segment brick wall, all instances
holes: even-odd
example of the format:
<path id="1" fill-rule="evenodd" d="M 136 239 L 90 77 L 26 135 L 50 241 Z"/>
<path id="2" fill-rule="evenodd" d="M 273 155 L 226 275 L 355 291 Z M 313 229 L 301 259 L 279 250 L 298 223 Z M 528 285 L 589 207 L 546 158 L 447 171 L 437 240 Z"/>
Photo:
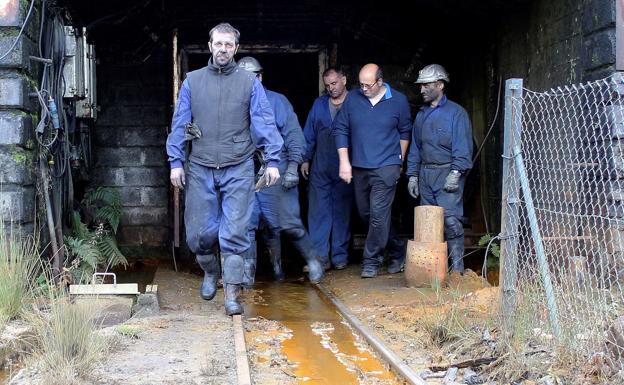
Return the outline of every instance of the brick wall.
<path id="1" fill-rule="evenodd" d="M 170 71 L 164 61 L 152 60 L 140 65 L 117 65 L 109 59 L 98 66 L 98 96 L 101 109 L 94 131 L 95 142 L 94 149 L 95 166 L 92 172 L 93 184 L 100 186 L 110 186 L 118 188 L 123 198 L 123 215 L 118 237 L 119 242 L 130 257 L 151 254 L 162 254 L 170 241 L 168 209 L 168 166 L 164 147 L 167 134 L 167 127 L 170 123 Z"/>

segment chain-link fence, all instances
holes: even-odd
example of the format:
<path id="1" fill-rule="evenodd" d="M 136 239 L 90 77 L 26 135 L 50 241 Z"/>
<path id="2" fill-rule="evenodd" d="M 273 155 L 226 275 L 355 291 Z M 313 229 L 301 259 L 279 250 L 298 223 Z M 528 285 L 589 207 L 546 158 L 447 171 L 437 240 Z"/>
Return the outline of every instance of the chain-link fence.
<path id="1" fill-rule="evenodd" d="M 595 362 L 616 373 L 624 369 L 624 79 L 620 73 L 603 80 L 555 89 L 541 93 L 523 89 L 521 79 L 507 80 L 505 123 L 505 140 L 501 245 L 502 329 L 509 339 L 522 339 L 536 348 L 550 346 L 573 364 Z"/>

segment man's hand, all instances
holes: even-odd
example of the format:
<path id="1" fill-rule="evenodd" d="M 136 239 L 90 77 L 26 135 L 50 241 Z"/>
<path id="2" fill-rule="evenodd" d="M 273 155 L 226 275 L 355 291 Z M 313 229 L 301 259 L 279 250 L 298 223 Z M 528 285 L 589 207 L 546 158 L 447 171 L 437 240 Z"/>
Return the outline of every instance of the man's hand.
<path id="1" fill-rule="evenodd" d="M 305 162 L 301 164 L 300 168 L 302 176 L 307 180 L 309 175 L 310 167 L 310 166 L 309 162 Z"/>
<path id="2" fill-rule="evenodd" d="M 447 176 L 445 182 L 443 189 L 445 191 L 451 193 L 458 191 L 459 187 L 459 180 L 461 176 L 460 172 L 456 170 L 451 170 Z"/>
<path id="3" fill-rule="evenodd" d="M 185 182 L 185 173 L 183 168 L 174 168 L 170 170 L 170 180 L 172 185 L 177 188 L 182 189 L 184 188 Z"/>
<path id="4" fill-rule="evenodd" d="M 280 174 L 278 168 L 276 167 L 267 167 L 265 170 L 265 174 L 267 186 L 270 186 L 275 185 L 280 178 Z"/>
<path id="5" fill-rule="evenodd" d="M 339 171 L 339 176 L 342 180 L 348 184 L 351 182 L 352 178 L 352 167 L 349 161 L 342 161 L 340 162 Z"/>
<path id="6" fill-rule="evenodd" d="M 286 190 L 290 189 L 296 186 L 299 182 L 299 178 L 297 168 L 298 170 L 298 164 L 295 162 L 289 162 L 285 173 L 282 182 L 282 187 Z"/>
<path id="7" fill-rule="evenodd" d="M 410 176 L 408 184 L 408 192 L 415 200 L 419 195 L 418 176 Z"/>

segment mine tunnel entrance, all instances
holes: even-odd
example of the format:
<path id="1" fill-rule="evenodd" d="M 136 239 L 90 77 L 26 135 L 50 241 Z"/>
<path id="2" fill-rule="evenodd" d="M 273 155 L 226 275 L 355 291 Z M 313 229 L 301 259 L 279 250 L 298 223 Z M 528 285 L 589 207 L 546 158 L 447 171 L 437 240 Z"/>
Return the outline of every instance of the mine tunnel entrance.
<path id="1" fill-rule="evenodd" d="M 482 261 L 477 241 L 486 233 L 495 233 L 499 230 L 502 120 L 500 86 L 503 79 L 512 75 L 522 76 L 526 71 L 526 32 L 531 26 L 528 20 L 531 1 L 433 2 L 395 3 L 378 9 L 373 3 L 344 1 L 328 4 L 312 1 L 294 5 L 285 1 L 260 2 L 246 1 L 227 6 L 209 3 L 157 1 L 111 2 L 87 5 L 83 2 L 67 0 L 65 4 L 77 28 L 84 25 L 88 40 L 95 44 L 98 60 L 98 119 L 92 127 L 93 167 L 89 170 L 91 177 L 82 186 L 108 186 L 119 190 L 124 198 L 123 215 L 118 235 L 120 245 L 131 258 L 157 258 L 171 261 L 175 211 L 168 176 L 168 167 L 164 146 L 173 110 L 173 35 L 177 36 L 177 52 L 181 53 L 181 74 L 204 65 L 209 57 L 207 47 L 208 31 L 219 22 L 228 21 L 241 31 L 241 45 L 236 59 L 252 54 L 265 66 L 265 86 L 286 95 L 293 105 L 302 127 L 313 101 L 322 91 L 320 74 L 327 65 L 339 65 L 346 70 L 349 90 L 357 86 L 357 74 L 364 63 L 375 62 L 383 68 L 385 81 L 408 97 L 413 118 L 422 104 L 418 89 L 413 83 L 420 68 L 432 62 L 443 64 L 452 75 L 448 96 L 467 110 L 472 122 L 474 149 L 482 148 L 469 175 L 465 193 L 466 252 L 478 251 L 466 258 L 468 267 L 479 269 Z M 393 220 L 401 235 L 408 239 L 413 230 L 413 208 L 418 202 L 407 194 L 405 177 L 400 178 L 393 207 Z M 358 263 L 366 231 L 353 210 L 352 260 Z M 182 237 L 178 259 L 194 263 L 184 246 L 182 221 L 179 226 Z M 303 182 L 300 187 L 302 216 L 305 222 L 307 206 L 306 186 Z"/>

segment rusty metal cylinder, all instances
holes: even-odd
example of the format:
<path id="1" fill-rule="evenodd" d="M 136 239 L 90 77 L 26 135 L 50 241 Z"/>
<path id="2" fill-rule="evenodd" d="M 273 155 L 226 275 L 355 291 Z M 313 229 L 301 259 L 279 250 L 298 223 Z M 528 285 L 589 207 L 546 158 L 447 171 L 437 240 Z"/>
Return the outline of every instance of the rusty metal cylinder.
<path id="1" fill-rule="evenodd" d="M 437 206 L 419 206 L 415 208 L 414 217 L 414 240 L 408 240 L 405 269 L 405 277 L 407 286 L 414 287 L 426 287 L 443 284 L 446 278 L 447 270 L 447 245 L 444 241 L 444 208 Z"/>

